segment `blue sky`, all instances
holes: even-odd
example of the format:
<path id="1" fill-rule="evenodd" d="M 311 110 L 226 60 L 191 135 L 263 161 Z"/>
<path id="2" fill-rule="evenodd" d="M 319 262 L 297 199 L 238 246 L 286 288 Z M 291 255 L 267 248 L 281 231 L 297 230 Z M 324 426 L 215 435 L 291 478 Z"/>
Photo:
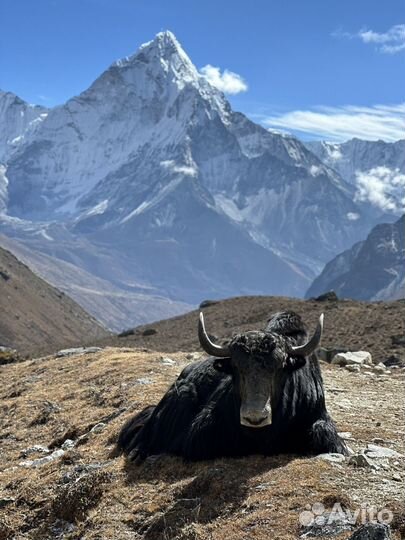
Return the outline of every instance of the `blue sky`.
<path id="1" fill-rule="evenodd" d="M 405 79 L 405 12 L 402 0 L 252 0 L 86 0 L 2 0 L 0 10 L 2 25 L 0 37 L 0 89 L 11 91 L 30 102 L 50 106 L 61 103 L 84 90 L 114 60 L 132 53 L 144 42 L 152 39 L 157 32 L 167 29 L 173 31 L 198 69 L 209 65 L 220 69 L 204 71 L 221 85 L 224 69 L 240 76 L 228 75 L 228 89 L 240 92 L 227 95 L 233 107 L 269 127 L 293 132 L 305 139 L 324 138 L 331 140 L 344 140 L 352 136 L 393 140 L 402 137 L 402 121 L 405 111 L 404 99 Z"/>

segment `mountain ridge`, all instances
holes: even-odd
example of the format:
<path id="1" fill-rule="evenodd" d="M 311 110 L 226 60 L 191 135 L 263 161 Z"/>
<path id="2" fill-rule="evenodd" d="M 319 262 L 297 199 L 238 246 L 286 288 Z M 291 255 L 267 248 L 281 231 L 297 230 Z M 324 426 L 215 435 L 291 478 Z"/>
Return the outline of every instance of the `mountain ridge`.
<path id="1" fill-rule="evenodd" d="M 224 95 L 202 77 L 171 32 L 162 32 L 132 55 L 114 63 L 82 93 L 50 111 L 35 131 L 27 135 L 6 163 L 4 174 L 8 181 L 3 186 L 5 205 L 0 221 L 3 233 L 47 255 L 73 261 L 80 268 L 126 291 L 134 281 L 156 290 L 157 294 L 186 304 L 195 303 L 208 296 L 219 298 L 239 294 L 279 294 L 302 295 L 310 282 L 330 258 L 364 237 L 377 220 L 367 206 L 354 202 L 354 188 L 296 139 L 271 133 L 231 108 Z"/>

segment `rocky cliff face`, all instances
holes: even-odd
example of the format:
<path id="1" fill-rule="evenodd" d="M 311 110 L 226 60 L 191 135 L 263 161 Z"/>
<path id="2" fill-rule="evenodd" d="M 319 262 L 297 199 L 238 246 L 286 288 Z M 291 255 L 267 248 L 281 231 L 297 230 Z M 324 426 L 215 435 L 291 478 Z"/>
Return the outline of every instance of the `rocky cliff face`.
<path id="1" fill-rule="evenodd" d="M 326 265 L 324 270 L 314 282 L 306 293 L 307 297 L 315 296 L 329 290 L 333 290 L 341 297 L 353 298 L 361 300 L 389 300 L 405 298 L 405 246 L 404 242 L 405 230 L 405 215 L 393 224 L 381 224 L 373 228 L 365 241 L 357 243 L 350 249 L 340 254 Z"/>

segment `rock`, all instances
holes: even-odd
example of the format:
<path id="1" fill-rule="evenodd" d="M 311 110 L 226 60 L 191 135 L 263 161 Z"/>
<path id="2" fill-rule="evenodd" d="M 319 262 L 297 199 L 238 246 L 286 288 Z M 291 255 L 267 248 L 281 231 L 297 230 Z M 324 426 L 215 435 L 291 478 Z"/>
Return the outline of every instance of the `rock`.
<path id="1" fill-rule="evenodd" d="M 171 366 L 176 365 L 176 362 L 170 358 L 168 357 L 161 357 L 160 362 L 164 365 Z"/>
<path id="2" fill-rule="evenodd" d="M 28 448 L 21 451 L 20 456 L 21 457 L 25 458 L 32 454 L 39 453 L 43 454 L 47 454 L 51 451 L 48 447 L 40 445 L 35 445 L 33 446 Z"/>
<path id="3" fill-rule="evenodd" d="M 344 366 L 346 370 L 350 372 L 359 373 L 361 369 L 359 365 L 350 364 L 345 366 Z"/>
<path id="4" fill-rule="evenodd" d="M 66 439 L 62 445 L 61 448 L 64 450 L 69 450 L 73 448 L 74 448 L 76 443 L 71 439 Z"/>
<path id="5" fill-rule="evenodd" d="M 368 458 L 378 459 L 379 458 L 400 458 L 405 456 L 392 449 L 373 444 L 369 444 L 364 452 Z"/>
<path id="6" fill-rule="evenodd" d="M 100 422 L 93 426 L 93 427 L 90 431 L 90 433 L 100 433 L 105 429 L 106 425 L 104 422 Z"/>
<path id="7" fill-rule="evenodd" d="M 194 361 L 200 359 L 202 355 L 198 352 L 192 352 L 194 353 L 189 353 L 186 355 L 186 359 Z"/>
<path id="8" fill-rule="evenodd" d="M 390 530 L 389 526 L 385 524 L 381 523 L 366 523 L 358 529 L 350 536 L 348 540 L 391 540 Z"/>
<path id="9" fill-rule="evenodd" d="M 4 281 L 8 281 L 11 277 L 6 271 L 2 270 L 0 270 L 0 279 L 1 277 Z"/>
<path id="10" fill-rule="evenodd" d="M 346 458 L 343 454 L 335 453 L 323 453 L 325 454 L 320 454 L 316 456 L 316 459 L 319 459 L 333 463 L 341 463 L 345 462 Z"/>
<path id="11" fill-rule="evenodd" d="M 369 468 L 374 470 L 378 470 L 378 466 L 375 465 L 370 458 L 365 455 L 366 454 L 354 454 L 349 458 L 348 463 L 350 465 L 361 468 Z"/>
<path id="12" fill-rule="evenodd" d="M 65 349 L 58 351 L 55 356 L 58 358 L 70 356 L 74 355 L 78 355 L 89 354 L 99 352 L 103 349 L 99 347 L 76 347 L 78 348 L 73 348 Z"/>
<path id="13" fill-rule="evenodd" d="M 379 363 L 373 367 L 373 372 L 379 374 L 385 374 L 390 373 L 387 369 L 385 365 L 383 363 Z"/>
<path id="14" fill-rule="evenodd" d="M 0 365 L 6 365 L 12 363 L 17 362 L 21 359 L 17 351 L 14 349 L 7 347 L 1 346 L 0 349 Z"/>
<path id="15" fill-rule="evenodd" d="M 371 365 L 372 363 L 372 358 L 370 353 L 366 351 L 357 351 L 353 352 L 339 353 L 332 359 L 332 364 L 337 364 L 341 366 L 352 365 L 364 365 L 362 364 Z"/>
<path id="16" fill-rule="evenodd" d="M 84 350 L 84 354 L 93 354 L 99 352 L 103 350 L 103 348 L 94 346 L 90 347 L 86 347 Z"/>
<path id="17" fill-rule="evenodd" d="M 339 432 L 338 435 L 344 440 L 353 440 L 353 437 L 351 432 Z"/>
<path id="18" fill-rule="evenodd" d="M 125 337 L 136 334 L 134 329 L 128 329 L 126 330 L 125 330 L 120 333 L 119 333 L 117 337 Z"/>
<path id="19" fill-rule="evenodd" d="M 320 347 L 317 352 L 317 357 L 321 360 L 328 363 L 331 363 L 334 356 L 338 354 L 339 353 L 344 353 L 348 352 L 349 349 L 345 347 L 338 347 L 328 348 Z"/>
<path id="20" fill-rule="evenodd" d="M 20 462 L 19 465 L 24 467 L 31 468 L 39 467 L 56 460 L 57 459 L 65 454 L 65 450 L 61 449 L 57 449 L 59 450 L 56 450 L 51 454 L 44 457 L 33 460 L 23 461 L 25 462 Z"/>
<path id="21" fill-rule="evenodd" d="M 218 301 L 212 300 L 205 300 L 201 302 L 199 306 L 200 309 L 206 308 L 210 306 L 218 304 Z"/>
<path id="22" fill-rule="evenodd" d="M 157 330 L 153 328 L 147 328 L 142 332 L 142 336 L 146 337 L 151 336 L 157 334 Z"/>
<path id="23" fill-rule="evenodd" d="M 336 293 L 332 290 L 322 294 L 317 297 L 309 299 L 311 300 L 319 302 L 332 301 L 338 301 L 339 299 Z"/>
<path id="24" fill-rule="evenodd" d="M 402 478 L 400 474 L 398 473 L 394 473 L 392 477 L 393 480 L 395 481 L 402 482 Z"/>
<path id="25" fill-rule="evenodd" d="M 153 383 L 153 381 L 151 379 L 147 378 L 138 378 L 137 380 L 136 378 L 136 383 L 142 385 L 148 385 Z"/>
<path id="26" fill-rule="evenodd" d="M 313 511 L 302 511 L 299 517 L 301 525 L 301 531 L 300 538 L 322 537 L 323 538 L 336 536 L 346 531 L 351 531 L 354 526 L 345 512 L 324 511 L 320 514 L 315 507 L 319 506 L 323 508 L 323 505 L 317 503 L 312 507 Z"/>
<path id="27" fill-rule="evenodd" d="M 393 355 L 390 356 L 382 362 L 386 367 L 400 367 L 404 365 L 403 359 L 402 361 L 400 357 Z"/>

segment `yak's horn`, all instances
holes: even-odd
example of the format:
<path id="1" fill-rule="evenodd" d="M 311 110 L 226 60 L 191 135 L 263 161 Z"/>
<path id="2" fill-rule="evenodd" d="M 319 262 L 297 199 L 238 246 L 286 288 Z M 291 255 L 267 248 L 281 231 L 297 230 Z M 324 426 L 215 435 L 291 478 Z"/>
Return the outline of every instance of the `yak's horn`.
<path id="1" fill-rule="evenodd" d="M 205 352 L 212 356 L 223 358 L 230 356 L 230 352 L 228 347 L 223 347 L 216 344 L 211 341 L 207 333 L 205 328 L 204 317 L 202 312 L 200 312 L 199 321 L 198 331 L 199 341 L 201 346 Z"/>
<path id="2" fill-rule="evenodd" d="M 319 318 L 317 326 L 313 336 L 308 342 L 303 345 L 297 346 L 290 346 L 290 354 L 297 356 L 308 356 L 314 352 L 320 345 L 322 336 L 323 328 L 324 314 L 322 313 Z"/>

